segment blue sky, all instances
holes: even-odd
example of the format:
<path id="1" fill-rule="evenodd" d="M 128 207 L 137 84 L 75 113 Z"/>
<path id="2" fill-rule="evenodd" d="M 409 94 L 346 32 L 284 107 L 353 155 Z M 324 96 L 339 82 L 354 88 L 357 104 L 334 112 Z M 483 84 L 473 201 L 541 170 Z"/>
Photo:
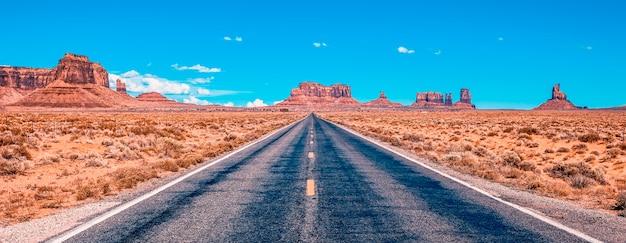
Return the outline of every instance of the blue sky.
<path id="1" fill-rule="evenodd" d="M 353 97 L 362 102 L 375 99 L 383 89 L 390 100 L 409 105 L 415 100 L 415 93 L 424 91 L 453 92 L 454 101 L 459 100 L 459 88 L 470 88 L 476 107 L 486 109 L 499 108 L 532 109 L 550 97 L 552 85 L 558 83 L 574 104 L 593 108 L 626 105 L 626 15 L 626 2 L 620 1 L 392 1 L 361 1 L 357 4 L 345 1 L 109 1 L 62 1 L 9 1 L 4 3 L 0 21 L 3 25 L 0 49 L 0 65 L 43 67 L 53 67 L 66 51 L 86 55 L 93 61 L 100 62 L 114 78 L 120 77 L 127 82 L 132 94 L 147 91 L 159 91 L 176 100 L 199 103 L 225 104 L 238 106 L 272 104 L 288 97 L 290 90 L 303 81 L 313 81 L 328 85 L 339 83 L 351 85 Z"/>

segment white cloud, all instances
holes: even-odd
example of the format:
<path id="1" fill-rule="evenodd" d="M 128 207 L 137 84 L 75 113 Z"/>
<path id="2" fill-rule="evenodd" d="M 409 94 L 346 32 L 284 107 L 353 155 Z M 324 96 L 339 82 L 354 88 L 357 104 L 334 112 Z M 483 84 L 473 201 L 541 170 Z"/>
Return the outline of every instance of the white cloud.
<path id="1" fill-rule="evenodd" d="M 242 42 L 242 37 L 237 36 L 236 38 L 235 36 L 235 41 L 240 42 Z"/>
<path id="2" fill-rule="evenodd" d="M 223 39 L 227 41 L 231 41 L 233 39 L 231 37 L 227 36 L 226 35 Z"/>
<path id="3" fill-rule="evenodd" d="M 152 66 L 152 63 L 151 62 L 147 64 L 146 67 L 148 67 Z"/>
<path id="4" fill-rule="evenodd" d="M 314 46 L 317 48 L 322 47 L 326 47 L 327 45 L 326 43 L 314 42 L 313 45 Z"/>
<path id="5" fill-rule="evenodd" d="M 441 51 L 439 50 L 438 50 L 433 53 L 433 54 L 437 55 L 441 55 Z"/>
<path id="6" fill-rule="evenodd" d="M 199 64 L 198 64 L 191 66 L 179 66 L 179 64 L 175 63 L 177 64 L 172 64 L 171 67 L 178 71 L 193 70 L 203 73 L 212 73 L 221 72 L 221 68 L 211 68 L 203 66 Z"/>
<path id="7" fill-rule="evenodd" d="M 224 104 L 223 105 L 223 106 L 230 107 L 234 107 L 234 103 L 232 102 L 228 102 Z"/>
<path id="8" fill-rule="evenodd" d="M 198 88 L 197 93 L 200 95 L 209 95 L 211 94 L 210 90 L 202 88 Z"/>
<path id="9" fill-rule="evenodd" d="M 586 46 L 585 49 L 587 50 L 591 50 L 594 48 L 591 46 Z"/>
<path id="10" fill-rule="evenodd" d="M 260 107 L 269 106 L 262 101 L 264 100 L 261 100 L 257 98 L 258 99 L 256 99 L 252 102 L 247 102 L 246 107 Z"/>
<path id="11" fill-rule="evenodd" d="M 199 105 L 207 105 L 211 104 L 211 103 L 205 100 L 201 100 L 194 96 L 190 95 L 189 98 L 183 98 L 183 103 L 187 103 Z"/>
<path id="12" fill-rule="evenodd" d="M 205 84 L 209 83 L 216 78 L 212 76 L 211 77 L 205 78 L 196 78 L 189 80 L 194 84 Z"/>
<path id="13" fill-rule="evenodd" d="M 397 49 L 399 53 L 410 54 L 412 54 L 416 51 L 412 50 L 411 50 L 403 46 L 399 46 Z"/>
<path id="14" fill-rule="evenodd" d="M 149 92 L 158 92 L 162 94 L 190 94 L 190 86 L 186 84 L 183 84 L 163 78 L 150 74 L 141 74 L 134 70 L 132 70 L 119 75 L 109 73 L 109 82 L 114 84 L 117 79 L 122 80 L 126 85 L 127 91 L 132 92 L 142 93 Z"/>
<path id="15" fill-rule="evenodd" d="M 504 41 L 504 38 L 502 37 L 498 37 L 499 42 L 500 41 Z"/>
<path id="16" fill-rule="evenodd" d="M 279 103 L 284 101 L 285 100 L 281 100 L 277 101 L 275 101 L 274 100 L 273 105 L 275 105 Z"/>

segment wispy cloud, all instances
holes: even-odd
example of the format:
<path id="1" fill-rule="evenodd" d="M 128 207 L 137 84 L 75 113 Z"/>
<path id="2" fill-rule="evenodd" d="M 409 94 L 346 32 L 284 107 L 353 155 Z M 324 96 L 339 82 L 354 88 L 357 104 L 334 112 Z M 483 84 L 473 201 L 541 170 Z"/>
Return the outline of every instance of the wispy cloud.
<path id="1" fill-rule="evenodd" d="M 147 64 L 146 67 L 148 67 L 152 66 L 152 63 L 151 62 Z"/>
<path id="2" fill-rule="evenodd" d="M 209 83 L 216 78 L 213 76 L 206 78 L 195 78 L 190 80 L 191 83 L 196 84 L 205 84 Z"/>
<path id="3" fill-rule="evenodd" d="M 397 49 L 399 53 L 408 54 L 413 54 L 415 51 L 411 49 L 409 49 L 403 46 L 399 46 Z"/>
<path id="4" fill-rule="evenodd" d="M 198 94 L 201 95 L 209 95 L 211 94 L 210 90 L 202 88 L 198 88 L 197 91 Z"/>
<path id="5" fill-rule="evenodd" d="M 504 41 L 504 38 L 502 37 L 498 37 L 499 42 L 500 41 Z"/>
<path id="6" fill-rule="evenodd" d="M 224 103 L 223 106 L 230 107 L 234 107 L 234 103 L 232 102 L 226 102 L 228 103 Z"/>
<path id="7" fill-rule="evenodd" d="M 284 101 L 285 100 L 281 100 L 277 101 L 275 101 L 274 100 L 273 105 L 275 105 L 279 103 Z"/>
<path id="8" fill-rule="evenodd" d="M 587 50 L 591 50 L 594 48 L 591 46 L 586 46 L 585 49 Z"/>
<path id="9" fill-rule="evenodd" d="M 109 73 L 109 83 L 115 83 L 115 80 L 119 79 L 123 81 L 126 85 L 127 90 L 130 92 L 144 93 L 147 92 L 158 92 L 162 94 L 174 94 L 178 95 L 183 94 L 189 94 L 191 89 L 189 85 L 180 83 L 150 74 L 141 74 L 134 70 L 132 70 L 119 75 Z"/>
<path id="10" fill-rule="evenodd" d="M 257 98 L 256 100 L 255 98 L 255 100 L 251 102 L 247 102 L 246 107 L 261 107 L 268 106 L 268 105 L 264 103 L 264 101 Z"/>
<path id="11" fill-rule="evenodd" d="M 198 64 L 191 66 L 179 66 L 179 64 L 175 63 L 177 64 L 172 64 L 171 67 L 178 71 L 193 70 L 203 73 L 214 73 L 221 72 L 221 68 L 214 68 L 216 67 L 211 68 Z"/>
<path id="12" fill-rule="evenodd" d="M 190 95 L 189 98 L 183 98 L 183 103 L 187 103 L 199 105 L 210 105 L 211 103 L 205 100 L 202 100 L 192 95 Z"/>
<path id="13" fill-rule="evenodd" d="M 234 39 L 229 36 L 226 36 L 222 38 L 226 41 L 231 41 L 233 40 L 238 42 L 242 42 L 243 40 L 243 38 L 239 36 L 234 37 Z"/>
<path id="14" fill-rule="evenodd" d="M 327 44 L 323 42 L 319 43 L 321 42 L 314 42 L 313 45 L 314 46 L 317 48 L 322 47 L 326 47 L 327 45 Z"/>
<path id="15" fill-rule="evenodd" d="M 441 50 L 437 50 L 432 54 L 437 55 L 441 55 Z"/>

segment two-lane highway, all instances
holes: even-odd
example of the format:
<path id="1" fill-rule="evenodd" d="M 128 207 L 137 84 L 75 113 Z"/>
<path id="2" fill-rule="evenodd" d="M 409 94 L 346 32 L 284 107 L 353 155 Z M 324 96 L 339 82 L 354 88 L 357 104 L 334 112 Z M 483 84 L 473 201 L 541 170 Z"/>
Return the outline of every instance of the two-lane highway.
<path id="1" fill-rule="evenodd" d="M 432 171 L 312 115 L 305 119 L 199 171 L 178 183 L 165 188 L 160 188 L 160 192 L 144 200 L 138 200 L 98 219 L 98 223 L 91 222 L 54 240 L 66 240 L 72 242 L 294 242 L 434 241 L 439 242 L 583 242 L 583 239 Z"/>

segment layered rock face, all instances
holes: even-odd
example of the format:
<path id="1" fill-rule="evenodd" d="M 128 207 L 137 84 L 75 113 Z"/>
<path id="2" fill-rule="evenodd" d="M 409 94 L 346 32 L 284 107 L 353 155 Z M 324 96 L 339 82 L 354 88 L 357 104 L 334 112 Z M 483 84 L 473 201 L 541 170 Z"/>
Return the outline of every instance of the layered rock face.
<path id="1" fill-rule="evenodd" d="M 143 93 L 139 95 L 135 98 L 137 101 L 150 102 L 172 103 L 176 102 L 177 101 L 170 100 L 161 94 L 157 92 L 149 92 L 147 93 Z"/>
<path id="2" fill-rule="evenodd" d="M 460 97 L 461 97 L 459 102 L 467 104 L 472 104 L 471 98 L 472 99 L 469 89 L 465 88 L 462 88 L 460 92 Z"/>
<path id="3" fill-rule="evenodd" d="M 116 82 L 116 91 L 121 94 L 127 94 L 126 86 L 124 82 L 123 82 L 119 79 L 117 79 Z"/>
<path id="4" fill-rule="evenodd" d="M 26 90 L 32 90 L 45 87 L 56 80 L 62 80 L 67 83 L 76 84 L 95 84 L 109 88 L 108 79 L 108 72 L 98 63 L 90 62 L 88 57 L 69 53 L 66 53 L 64 57 L 59 60 L 57 67 L 51 69 L 41 68 L 7 67 L 0 67 L 0 86 Z"/>
<path id="5" fill-rule="evenodd" d="M 436 92 L 431 92 L 417 93 L 416 100 L 410 107 L 424 109 L 475 109 L 475 106 L 471 102 L 471 96 L 468 88 L 462 88 L 460 94 L 461 98 L 459 102 L 453 103 L 452 93 L 448 93 L 444 94 Z"/>
<path id="6" fill-rule="evenodd" d="M 45 86 L 55 80 L 55 69 L 35 68 L 13 67 L 8 67 L 2 66 L 0 69 L 0 87 L 5 87 L 26 90 L 33 90 L 37 88 L 41 88 Z"/>
<path id="7" fill-rule="evenodd" d="M 434 92 L 430 92 L 420 93 L 418 92 L 416 96 L 416 103 L 425 103 L 440 104 L 444 104 L 444 98 L 442 93 Z"/>
<path id="8" fill-rule="evenodd" d="M 349 86 L 340 84 L 337 84 L 329 86 L 324 86 L 314 82 L 301 82 L 297 88 L 292 89 L 290 96 L 284 101 L 277 104 L 277 106 L 302 106 L 315 107 L 338 106 L 355 106 L 361 104 L 351 97 L 351 90 Z"/>
<path id="9" fill-rule="evenodd" d="M 364 104 L 364 106 L 371 107 L 391 108 L 392 107 L 402 107 L 403 105 L 399 103 L 389 101 L 384 93 L 384 91 L 381 91 L 379 98 L 376 99 L 371 101 Z"/>
<path id="10" fill-rule="evenodd" d="M 568 100 L 566 94 L 560 90 L 560 84 L 555 84 L 552 89 L 552 98 L 546 101 L 546 102 L 535 108 L 532 110 L 576 110 L 583 108 L 576 106 Z"/>
<path id="11" fill-rule="evenodd" d="M 61 80 L 71 84 L 95 84 L 109 88 L 108 79 L 108 74 L 104 68 L 98 63 L 90 62 L 87 56 L 78 55 L 69 53 L 66 54 L 59 62 L 56 68 L 55 76 L 55 80 Z"/>

